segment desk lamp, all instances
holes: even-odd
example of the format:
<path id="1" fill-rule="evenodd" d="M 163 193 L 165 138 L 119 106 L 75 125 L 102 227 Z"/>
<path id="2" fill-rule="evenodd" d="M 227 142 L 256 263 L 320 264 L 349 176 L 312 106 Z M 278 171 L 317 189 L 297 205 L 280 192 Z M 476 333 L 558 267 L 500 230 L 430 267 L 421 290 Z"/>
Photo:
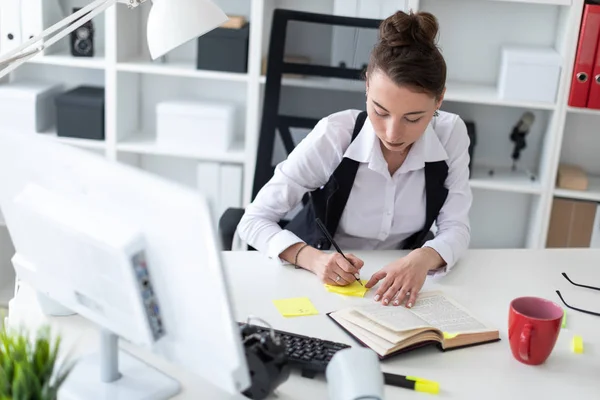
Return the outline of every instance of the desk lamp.
<path id="1" fill-rule="evenodd" d="M 147 35 L 149 51 L 152 59 L 156 59 L 186 42 L 202 35 L 226 22 L 228 18 L 221 9 L 210 0 L 153 0 L 153 6 L 150 12 L 147 25 Z M 130 9 L 135 8 L 148 0 L 96 0 L 12 50 L 0 56 L 0 78 L 5 76 L 33 57 L 71 33 L 116 3 L 126 3 Z"/>

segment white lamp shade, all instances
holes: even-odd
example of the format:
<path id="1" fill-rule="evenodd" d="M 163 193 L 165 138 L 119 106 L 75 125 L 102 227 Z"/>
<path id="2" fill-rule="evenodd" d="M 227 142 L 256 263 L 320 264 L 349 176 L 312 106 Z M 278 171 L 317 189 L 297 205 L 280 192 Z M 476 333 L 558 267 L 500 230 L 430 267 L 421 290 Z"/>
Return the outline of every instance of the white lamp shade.
<path id="1" fill-rule="evenodd" d="M 177 47 L 214 29 L 226 22 L 228 18 L 224 12 L 210 0 L 153 0 L 153 4 L 149 14 L 147 29 L 148 46 L 152 59 L 156 59 Z"/>

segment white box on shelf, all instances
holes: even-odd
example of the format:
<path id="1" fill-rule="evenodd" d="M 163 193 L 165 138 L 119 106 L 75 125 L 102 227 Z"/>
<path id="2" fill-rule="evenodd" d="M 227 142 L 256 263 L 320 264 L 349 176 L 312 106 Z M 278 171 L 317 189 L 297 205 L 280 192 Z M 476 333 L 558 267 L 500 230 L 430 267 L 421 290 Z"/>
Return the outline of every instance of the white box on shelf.
<path id="1" fill-rule="evenodd" d="M 517 46 L 502 46 L 501 64 L 498 85 L 499 98 L 506 100 L 529 101 L 555 103 L 559 83 L 562 61 L 560 54 L 551 47 Z"/>
<path id="2" fill-rule="evenodd" d="M 220 102 L 207 102 L 191 100 L 170 100 L 158 103 L 156 110 L 156 122 L 157 144 L 169 147 L 184 147 L 188 148 L 192 146 L 208 150 L 225 151 L 229 149 L 234 137 L 235 105 L 230 103 Z"/>
<path id="3" fill-rule="evenodd" d="M 27 133 L 45 132 L 55 126 L 56 116 L 55 97 L 64 90 L 63 85 L 59 83 L 34 80 L 22 80 L 0 85 L 0 121 L 2 121 L 1 129 Z"/>

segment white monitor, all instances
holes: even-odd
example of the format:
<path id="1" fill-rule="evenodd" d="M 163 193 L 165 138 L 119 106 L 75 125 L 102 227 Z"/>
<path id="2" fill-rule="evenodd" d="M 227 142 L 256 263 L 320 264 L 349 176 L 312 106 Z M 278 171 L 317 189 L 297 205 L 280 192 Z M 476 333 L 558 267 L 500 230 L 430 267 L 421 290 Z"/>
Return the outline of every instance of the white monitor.
<path id="1" fill-rule="evenodd" d="M 100 353 L 78 362 L 66 386 L 77 391 L 96 391 L 99 381 L 112 381 L 114 385 L 99 385 L 109 392 L 95 392 L 82 398 L 101 398 L 154 399 L 170 397 L 179 390 L 177 383 L 116 348 L 117 337 L 149 348 L 166 359 L 184 367 L 229 392 L 238 394 L 251 385 L 239 328 L 234 319 L 226 277 L 222 264 L 209 204 L 200 193 L 139 170 L 57 142 L 45 136 L 0 133 L 0 205 L 17 252 L 13 262 L 19 279 L 29 283 L 40 292 L 98 325 L 103 333 Z M 144 372 L 136 377 L 128 375 L 133 371 Z M 117 355 L 120 373 L 116 372 Z"/>

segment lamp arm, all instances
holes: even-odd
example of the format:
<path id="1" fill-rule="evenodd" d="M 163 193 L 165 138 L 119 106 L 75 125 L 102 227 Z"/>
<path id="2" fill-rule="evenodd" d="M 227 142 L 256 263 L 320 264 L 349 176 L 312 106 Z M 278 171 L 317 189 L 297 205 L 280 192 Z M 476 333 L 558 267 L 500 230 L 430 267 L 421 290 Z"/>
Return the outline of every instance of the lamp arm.
<path id="1" fill-rule="evenodd" d="M 36 55 L 44 49 L 51 46 L 71 33 L 116 3 L 126 3 L 130 8 L 134 8 L 147 0 L 96 0 L 72 14 L 45 30 L 41 33 L 23 43 L 16 48 L 0 56 L 0 79 L 8 74 Z M 45 41 L 44 38 L 60 30 L 59 32 Z"/>

